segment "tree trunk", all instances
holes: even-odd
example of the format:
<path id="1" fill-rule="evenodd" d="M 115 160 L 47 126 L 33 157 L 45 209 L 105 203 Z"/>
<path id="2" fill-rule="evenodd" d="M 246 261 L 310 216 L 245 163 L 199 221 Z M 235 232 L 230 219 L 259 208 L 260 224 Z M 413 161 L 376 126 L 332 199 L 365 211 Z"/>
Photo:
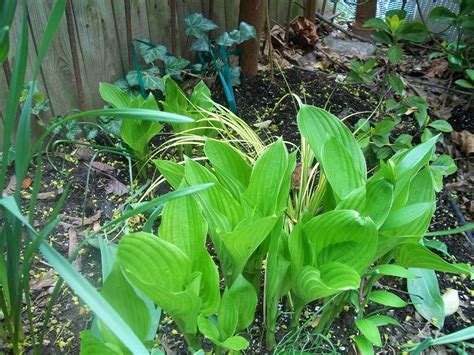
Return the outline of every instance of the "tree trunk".
<path id="1" fill-rule="evenodd" d="M 357 5 L 355 18 L 355 22 L 353 28 L 353 32 L 366 38 L 369 38 L 372 30 L 364 29 L 363 26 L 364 22 L 376 16 L 377 4 L 377 0 L 358 0 Z"/>
<path id="2" fill-rule="evenodd" d="M 257 34 L 256 39 L 243 42 L 239 47 L 240 51 L 240 64 L 243 75 L 250 77 L 256 76 L 257 74 L 258 61 L 260 45 L 260 40 L 263 24 L 265 1 L 267 0 L 240 0 L 240 7 L 239 22 L 243 21 L 255 27 Z"/>
<path id="3" fill-rule="evenodd" d="M 308 19 L 310 21 L 314 23 L 315 22 L 316 4 L 316 0 L 305 0 L 304 5 L 304 17 Z"/>

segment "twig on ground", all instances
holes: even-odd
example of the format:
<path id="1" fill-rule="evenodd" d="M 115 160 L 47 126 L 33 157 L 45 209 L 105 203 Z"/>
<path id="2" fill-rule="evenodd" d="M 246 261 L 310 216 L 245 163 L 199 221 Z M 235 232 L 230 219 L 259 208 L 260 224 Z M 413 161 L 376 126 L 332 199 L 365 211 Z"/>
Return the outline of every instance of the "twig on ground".
<path id="1" fill-rule="evenodd" d="M 350 32 L 349 31 L 334 23 L 318 13 L 314 14 L 318 19 L 336 29 L 349 36 L 353 38 L 355 38 L 361 41 L 369 43 L 373 43 L 374 42 L 370 40 L 363 37 Z"/>

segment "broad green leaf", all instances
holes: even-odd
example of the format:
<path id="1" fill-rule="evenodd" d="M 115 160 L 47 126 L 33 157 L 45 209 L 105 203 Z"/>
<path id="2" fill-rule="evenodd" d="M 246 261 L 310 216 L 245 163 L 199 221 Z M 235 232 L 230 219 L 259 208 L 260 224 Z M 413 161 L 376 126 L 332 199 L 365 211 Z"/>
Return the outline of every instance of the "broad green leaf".
<path id="1" fill-rule="evenodd" d="M 413 23 L 408 23 L 401 26 L 397 34 L 398 37 L 405 40 L 415 42 L 423 42 L 427 39 L 428 35 L 428 31 L 425 25 L 419 22 L 411 22 Z"/>
<path id="2" fill-rule="evenodd" d="M 241 336 L 233 336 L 229 338 L 228 338 L 224 341 L 219 344 L 220 345 L 225 348 L 230 350 L 237 351 L 243 350 L 247 348 L 249 344 L 248 340 L 247 340 Z"/>
<path id="3" fill-rule="evenodd" d="M 430 21 L 441 24 L 448 25 L 452 25 L 455 21 L 457 17 L 452 11 L 447 8 L 443 6 L 437 6 L 432 9 L 428 17 Z"/>
<path id="4" fill-rule="evenodd" d="M 442 272 L 470 275 L 473 273 L 472 267 L 467 264 L 451 264 L 445 261 L 440 257 L 419 244 L 405 243 L 398 247 L 395 252 L 395 258 L 397 264 L 407 268 L 420 268 L 431 269 Z"/>
<path id="5" fill-rule="evenodd" d="M 312 249 L 309 238 L 304 236 L 303 231 L 304 223 L 300 220 L 294 227 L 288 239 L 288 246 L 291 262 L 291 266 L 294 270 L 298 271 L 303 268 L 303 266 L 312 264 L 314 258 L 312 254 Z"/>
<path id="6" fill-rule="evenodd" d="M 377 250 L 377 256 L 381 256 L 394 248 L 398 245 L 404 242 L 412 242 L 417 243 L 427 230 L 433 214 L 435 210 L 435 193 L 432 182 L 430 172 L 427 168 L 416 175 L 409 185 L 407 191 L 407 196 L 406 207 L 391 212 L 393 225 L 397 222 L 397 218 L 400 224 L 396 227 L 391 229 L 381 229 L 379 235 L 379 242 Z M 421 210 L 412 212 L 417 216 L 416 220 L 406 214 L 407 211 L 413 210 L 413 206 L 423 207 L 423 214 Z"/>
<path id="7" fill-rule="evenodd" d="M 348 290 L 357 289 L 360 284 L 360 276 L 352 267 L 336 262 L 332 262 L 317 268 L 310 266 L 305 266 L 299 273 L 294 280 L 294 291 L 304 304 Z"/>
<path id="8" fill-rule="evenodd" d="M 209 170 L 190 159 L 186 159 L 185 166 L 185 174 L 186 180 L 189 185 L 195 185 L 204 182 L 211 182 L 215 185 L 201 192 L 195 196 L 201 204 L 205 216 L 211 230 L 211 232 L 217 229 L 221 231 L 232 231 L 243 218 L 243 209 L 227 190 L 223 188 L 214 175 Z"/>
<path id="9" fill-rule="evenodd" d="M 132 120 L 123 120 L 121 126 L 120 131 L 121 137 L 127 145 L 131 147 L 141 160 L 144 158 L 148 150 L 148 145 L 151 139 L 155 136 L 162 130 L 163 126 L 162 124 L 148 121 Z M 136 98 L 131 104 L 131 108 L 140 108 L 159 111 L 158 106 L 154 97 L 151 93 L 144 101 L 141 97 Z"/>
<path id="10" fill-rule="evenodd" d="M 446 121 L 444 120 L 437 120 L 430 123 L 429 126 L 434 128 L 439 131 L 444 132 L 452 132 L 453 130 L 452 126 Z"/>
<path id="11" fill-rule="evenodd" d="M 470 89 L 474 89 L 474 84 L 464 79 L 459 79 L 455 81 L 455 84 L 463 88 Z"/>
<path id="12" fill-rule="evenodd" d="M 221 299 L 217 316 L 218 320 L 218 327 L 220 336 L 219 339 L 226 339 L 234 335 L 237 329 L 238 319 L 239 314 L 233 298 L 229 293 L 229 288 L 224 293 Z"/>
<path id="13" fill-rule="evenodd" d="M 403 82 L 400 77 L 396 76 L 389 76 L 389 82 L 391 87 L 394 91 L 400 95 L 402 95 L 403 94 L 404 86 Z M 394 47 L 397 48 L 399 47 Z"/>
<path id="14" fill-rule="evenodd" d="M 168 202 L 163 209 L 162 220 L 159 229 L 159 237 L 164 240 L 178 247 L 192 260 L 195 254 L 207 251 L 205 245 L 207 234 L 207 224 L 202 214 L 201 208 L 192 196 L 187 196 Z"/>
<path id="15" fill-rule="evenodd" d="M 379 274 L 384 275 L 404 278 L 411 279 L 415 279 L 418 277 L 417 276 L 405 268 L 395 264 L 381 264 L 383 265 L 378 265 L 372 269 Z"/>
<path id="16" fill-rule="evenodd" d="M 397 210 L 391 213 L 390 214 L 385 222 L 381 227 L 381 231 L 386 231 L 392 229 L 401 227 L 407 224 L 409 224 L 418 219 L 425 214 L 432 211 L 433 203 L 419 203 L 407 206 Z"/>
<path id="17" fill-rule="evenodd" d="M 149 310 L 146 304 L 137 294 L 124 276 L 119 266 L 116 264 L 109 275 L 101 290 L 101 294 L 117 312 L 136 334 L 139 339 L 145 342 L 151 324 L 151 320 Z M 127 349 L 119 338 L 99 319 L 98 323 L 101 334 L 105 343 L 112 343 L 120 347 L 125 353 Z"/>
<path id="18" fill-rule="evenodd" d="M 377 230 L 373 221 L 367 217 L 362 217 L 356 211 L 348 210 L 336 210 L 325 213 L 310 220 L 304 227 L 304 234 L 310 241 L 314 255 L 314 265 L 324 265 L 330 262 L 337 262 L 345 264 L 352 267 L 360 273 L 361 275 L 365 273 L 369 265 L 373 262 L 377 244 Z"/>
<path id="19" fill-rule="evenodd" d="M 159 237 L 173 244 L 182 250 L 192 262 L 192 271 L 198 271 L 202 273 L 200 289 L 201 307 L 201 312 L 205 315 L 213 314 L 217 309 L 219 302 L 220 293 L 219 288 L 219 276 L 217 268 L 208 253 L 205 245 L 207 234 L 207 224 L 202 214 L 200 207 L 193 197 L 188 196 L 168 202 L 163 210 L 162 217 L 162 221 L 159 228 Z"/>
<path id="20" fill-rule="evenodd" d="M 108 83 L 99 83 L 99 92 L 102 99 L 115 108 L 122 109 L 131 107 L 132 98 L 125 92 L 116 86 L 112 84 Z"/>
<path id="21" fill-rule="evenodd" d="M 395 194 L 394 209 L 397 209 L 404 206 L 408 197 L 410 187 L 410 183 L 417 173 L 424 165 L 428 163 L 432 155 L 438 136 L 435 136 L 398 156 L 394 156 L 391 160 L 395 165 L 396 182 L 394 196 Z"/>
<path id="22" fill-rule="evenodd" d="M 366 28 L 374 28 L 382 31 L 389 32 L 390 32 L 390 30 L 384 20 L 379 18 L 372 18 L 364 22 L 363 27 Z"/>
<path id="23" fill-rule="evenodd" d="M 369 319 L 356 319 L 355 322 L 356 326 L 360 331 L 363 336 L 368 339 L 370 343 L 374 344 L 376 346 L 381 347 L 382 345 L 380 334 L 380 333 L 375 322 L 374 322 Z"/>
<path id="24" fill-rule="evenodd" d="M 430 168 L 439 171 L 439 173 L 443 176 L 447 176 L 452 174 L 456 172 L 457 168 L 457 167 L 453 159 L 448 155 L 442 155 L 437 158 L 430 164 Z"/>
<path id="25" fill-rule="evenodd" d="M 388 51 L 388 57 L 391 64 L 395 64 L 398 63 L 401 59 L 403 55 L 403 48 L 398 45 L 390 45 Z M 391 81 L 390 82 L 392 87 L 397 93 L 401 94 L 402 91 L 403 93 L 403 86 L 402 86 L 400 91 L 400 87 L 398 84 L 395 88 Z M 390 79 L 394 77 L 390 77 L 389 76 L 389 81 Z"/>
<path id="26" fill-rule="evenodd" d="M 351 166 L 354 167 L 356 186 L 359 187 L 363 184 L 366 178 L 366 163 L 363 154 L 351 132 L 339 119 L 328 112 L 322 109 L 307 105 L 302 105 L 297 116 L 298 126 L 302 135 L 309 143 L 317 159 L 321 164 L 324 170 L 329 158 L 329 164 L 334 164 L 333 157 L 326 155 L 326 160 L 323 159 L 323 147 L 330 138 L 337 140 L 338 144 L 337 149 L 333 143 L 331 150 L 339 150 L 339 147 L 343 147 L 347 153 L 343 156 L 350 156 L 352 160 Z M 339 186 L 338 189 L 343 190 Z"/>
<path id="27" fill-rule="evenodd" d="M 434 271 L 433 270 L 414 268 L 410 268 L 410 272 L 414 273 L 418 278 L 407 281 L 407 289 L 411 300 L 417 312 L 428 321 L 440 329 L 444 326 L 445 314 L 444 303 L 439 290 L 438 280 Z"/>
<path id="28" fill-rule="evenodd" d="M 125 236 L 121 239 L 117 253 L 117 257 L 128 277 L 137 288 L 173 317 L 184 332 L 194 334 L 196 330 L 197 317 L 201 304 L 198 294 L 199 294 L 200 276 L 195 273 L 191 274 L 191 260 L 177 247 L 151 234 L 140 232 Z"/>
<path id="29" fill-rule="evenodd" d="M 225 270 L 226 276 L 230 277 L 233 281 L 242 272 L 247 262 L 251 256 L 269 234 L 277 221 L 277 217 L 273 216 L 258 219 L 251 223 L 238 226 L 237 228 L 230 232 L 223 232 L 219 235 L 222 241 L 229 253 L 233 261 L 233 265 L 232 270 Z"/>
<path id="30" fill-rule="evenodd" d="M 190 98 L 191 105 L 192 104 L 198 108 L 204 109 L 211 112 L 213 108 L 213 104 L 211 100 L 211 92 L 208 86 L 201 80 L 194 88 Z"/>
<path id="31" fill-rule="evenodd" d="M 254 205 L 262 217 L 271 215 L 275 213 L 278 203 L 278 192 L 282 187 L 283 178 L 288 166 L 288 153 L 282 140 L 281 139 L 268 147 L 257 160 L 252 171 L 247 189 L 243 195 L 248 201 Z"/>
<path id="32" fill-rule="evenodd" d="M 369 296 L 369 300 L 386 306 L 393 307 L 402 308 L 400 307 L 404 307 L 408 304 L 405 301 L 398 296 L 390 292 L 386 291 L 372 291 Z"/>
<path id="33" fill-rule="evenodd" d="M 362 336 L 355 336 L 354 339 L 361 354 L 362 355 L 373 355 L 374 353 L 373 345 L 372 344 L 366 337 Z"/>
<path id="34" fill-rule="evenodd" d="M 152 161 L 158 169 L 161 175 L 163 175 L 167 182 L 175 189 L 176 189 L 180 186 L 185 174 L 185 170 L 184 165 L 179 164 L 171 161 L 165 160 L 161 160 L 157 159 Z"/>
<path id="35" fill-rule="evenodd" d="M 245 190 L 249 183 L 252 169 L 248 163 L 244 159 L 239 152 L 228 144 L 215 140 L 207 139 L 204 147 L 204 151 L 207 157 L 212 164 L 213 168 L 221 174 L 229 177 L 234 184 L 229 183 L 228 188 L 233 187 L 240 193 Z"/>
<path id="36" fill-rule="evenodd" d="M 369 181 L 366 186 L 366 205 L 362 212 L 362 214 L 370 217 L 374 222 L 377 228 L 380 228 L 388 217 L 393 201 L 393 185 L 383 178 L 382 180 Z"/>
<path id="37" fill-rule="evenodd" d="M 237 328 L 236 326 L 237 331 L 241 331 L 245 329 L 253 322 L 256 308 L 258 300 L 257 294 L 253 285 L 249 282 L 240 274 L 233 283 L 231 287 L 226 291 L 229 297 L 233 303 L 237 310 L 238 317 Z"/>
<path id="38" fill-rule="evenodd" d="M 352 191 L 364 186 L 366 177 L 362 171 L 356 166 L 352 156 L 351 156 L 346 148 L 340 144 L 336 138 L 330 137 L 327 140 L 323 147 L 321 154 L 321 161 L 325 175 L 331 186 L 340 199 L 347 197 Z"/>
<path id="39" fill-rule="evenodd" d="M 202 316 L 201 314 L 198 318 L 197 322 L 199 330 L 205 337 L 214 341 L 219 339 L 219 331 L 216 325 L 211 320 L 206 317 Z"/>
<path id="40" fill-rule="evenodd" d="M 124 353 L 117 347 L 112 344 L 105 344 L 94 336 L 90 330 L 85 330 L 80 332 L 80 355 L 119 355 Z"/>

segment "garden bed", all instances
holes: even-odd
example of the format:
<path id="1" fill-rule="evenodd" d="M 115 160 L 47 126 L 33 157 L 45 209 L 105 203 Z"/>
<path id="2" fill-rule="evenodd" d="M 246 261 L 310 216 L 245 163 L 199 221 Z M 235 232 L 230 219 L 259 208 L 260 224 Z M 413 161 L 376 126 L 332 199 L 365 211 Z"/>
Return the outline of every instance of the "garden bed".
<path id="1" fill-rule="evenodd" d="M 72 185 L 65 204 L 64 222 L 50 239 L 54 247 L 65 256 L 81 241 L 82 231 L 86 228 L 97 228 L 113 217 L 131 195 L 121 187 L 130 184 L 126 161 L 110 154 L 100 155 L 91 168 L 89 162 L 93 152 L 78 146 L 66 146 L 55 150 L 53 160 L 58 166 L 57 171 L 49 162 L 45 163 L 43 193 L 51 193 L 38 202 L 35 222 L 40 225 L 57 200 L 58 193 L 69 181 Z M 268 71 L 261 73 L 256 79 L 244 79 L 236 92 L 240 116 L 265 137 L 280 136 L 292 143 L 298 144 L 300 138 L 296 123 L 296 107 L 290 96 L 284 97 L 290 90 L 309 104 L 325 107 L 339 117 L 372 110 L 376 101 L 362 89 L 335 84 L 334 75 L 292 68 L 284 72 L 284 77 L 278 72 L 272 80 Z M 44 350 L 50 353 L 79 353 L 79 332 L 91 326 L 92 315 L 84 304 L 65 288 L 54 308 L 46 339 L 49 344 Z M 399 310 L 386 312 L 400 322 L 403 327 L 384 326 L 381 331 L 385 346 L 380 350 L 389 353 L 400 353 L 401 345 L 409 341 L 418 342 L 429 336 L 436 337 L 438 332 L 418 315 L 412 306 Z M 442 292 L 451 287 L 459 292 L 461 303 L 460 312 L 447 318 L 443 333 L 449 333 L 469 326 L 474 318 L 474 282 L 466 278 L 437 273 Z M 283 314 L 278 321 L 277 342 L 282 346 L 286 339 L 287 343 L 281 350 L 309 350 L 316 339 L 312 334 L 317 321 L 313 319 L 314 310 L 320 306 L 314 303 L 304 309 L 300 324 L 307 323 L 298 338 L 288 340 L 289 319 L 286 305 L 280 305 Z M 45 309 L 49 295 L 56 280 L 47 264 L 37 259 L 31 284 L 32 300 L 38 317 Z M 355 353 L 355 346 L 350 336 L 355 334 L 353 309 L 346 309 L 333 325 L 329 340 L 338 352 Z M 170 317 L 163 313 L 158 335 L 163 349 L 172 353 L 182 353 L 186 348 L 185 342 Z M 80 262 L 75 265 L 96 287 L 101 285 L 100 251 L 88 244 L 80 255 Z M 446 260 L 474 264 L 472 245 L 463 233 L 443 237 L 451 257 L 444 256 Z M 435 231 L 457 227 L 459 223 L 446 194 L 438 194 L 436 214 L 429 229 Z M 254 322 L 243 335 L 250 343 L 247 353 L 267 353 L 264 343 L 262 306 L 260 302 Z M 472 159 L 461 153 L 446 134 L 443 150 L 449 148 L 457 153 L 459 170 L 457 174 L 472 175 Z M 473 132 L 471 115 L 458 108 L 451 119 L 455 130 L 459 127 Z M 387 287 L 408 302 L 405 284 L 390 278 L 383 278 L 380 287 Z M 452 188 L 454 199 L 470 199 L 469 190 Z M 366 114 L 359 113 L 346 122 L 351 125 Z M 221 93 L 216 92 L 217 101 L 222 101 Z M 133 222 L 138 227 L 143 223 L 138 219 Z M 452 176 L 450 182 L 458 181 L 457 176 Z M 167 189 L 159 189 L 158 194 L 166 193 Z M 464 213 L 469 220 L 468 211 L 464 205 Z M 66 171 L 70 172 L 68 176 L 61 175 Z"/>

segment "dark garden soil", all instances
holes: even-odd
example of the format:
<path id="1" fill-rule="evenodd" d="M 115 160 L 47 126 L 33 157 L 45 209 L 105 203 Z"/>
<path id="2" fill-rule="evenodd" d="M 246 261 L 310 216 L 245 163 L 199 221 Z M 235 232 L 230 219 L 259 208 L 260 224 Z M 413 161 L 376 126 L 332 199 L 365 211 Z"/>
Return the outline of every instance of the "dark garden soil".
<path id="1" fill-rule="evenodd" d="M 90 170 L 91 152 L 86 149 L 68 146 L 57 150 L 53 159 L 57 165 L 57 171 L 46 159 L 41 193 L 47 193 L 39 201 L 36 212 L 36 224 L 43 224 L 57 201 L 59 192 L 70 182 L 71 186 L 63 211 L 63 221 L 49 241 L 66 257 L 82 240 L 84 229 L 96 229 L 117 214 L 131 195 L 122 188 L 129 185 L 128 167 L 125 161 L 110 155 L 100 155 Z M 251 124 L 267 125 L 268 129 L 260 132 L 265 135 L 283 136 L 285 140 L 297 144 L 300 136 L 297 132 L 295 103 L 290 97 L 282 98 L 290 90 L 309 104 L 327 108 L 339 117 L 361 112 L 346 122 L 350 124 L 367 115 L 374 108 L 374 100 L 371 95 L 360 89 L 336 84 L 333 77 L 323 72 L 313 72 L 293 68 L 276 74 L 273 81 L 267 71 L 252 79 L 243 79 L 236 93 L 240 115 Z M 65 353 L 79 354 L 79 332 L 91 326 L 92 314 L 81 301 L 64 285 L 61 294 L 53 309 L 52 316 L 47 326 L 46 345 L 42 353 L 49 354 Z M 388 310 L 383 314 L 392 315 L 401 323 L 401 327 L 384 326 L 381 330 L 384 345 L 380 353 L 401 353 L 401 345 L 409 341 L 419 342 L 425 337 L 438 335 L 437 331 L 416 313 L 412 306 L 399 310 Z M 474 282 L 468 279 L 447 274 L 438 274 L 441 291 L 452 288 L 459 292 L 461 303 L 460 312 L 447 318 L 443 333 L 449 333 L 469 326 L 474 318 Z M 57 278 L 45 261 L 38 258 L 32 271 L 32 302 L 35 308 L 34 317 L 35 333 L 40 328 L 42 318 Z M 346 308 L 334 324 L 328 338 L 338 353 L 356 353 L 355 348 L 351 339 L 354 334 L 354 309 Z M 301 323 L 305 325 L 297 341 L 290 341 L 283 350 L 316 352 L 310 350 L 318 338 L 313 334 L 315 324 L 314 313 L 321 305 L 313 304 L 304 309 Z M 102 282 L 99 250 L 87 244 L 74 265 L 98 288 Z M 186 346 L 172 319 L 164 313 L 158 334 L 163 349 L 170 354 L 185 352 Z M 450 236 L 442 237 L 451 255 L 447 260 L 474 264 L 472 245 L 463 233 Z M 439 194 L 438 205 L 430 230 L 443 230 L 460 225 L 446 194 Z M 260 303 L 255 321 L 243 335 L 249 339 L 251 346 L 246 352 L 250 354 L 267 353 L 264 343 L 262 307 Z M 455 129 L 466 129 L 472 132 L 473 117 L 466 110 L 458 109 L 453 112 L 452 122 Z M 285 305 L 281 305 L 281 315 L 278 322 L 277 342 L 284 342 L 288 333 L 290 315 Z M 408 302 L 405 283 L 389 278 L 382 278 L 379 283 L 380 288 L 395 288 L 400 296 Z M 458 162 L 461 167 L 459 174 L 469 172 L 473 161 L 461 154 Z M 471 198 L 468 191 L 452 191 L 454 199 Z M 30 341 L 31 331 L 25 321 L 27 339 L 25 345 Z M 222 93 L 216 92 L 217 101 L 223 102 Z M 129 227 L 139 227 L 141 221 L 137 220 Z M 25 187 L 23 191 L 26 197 L 31 187 Z M 458 181 L 456 176 L 451 178 L 452 183 Z M 445 144 L 450 144 L 448 135 Z M 330 349 L 326 342 L 325 349 Z"/>

